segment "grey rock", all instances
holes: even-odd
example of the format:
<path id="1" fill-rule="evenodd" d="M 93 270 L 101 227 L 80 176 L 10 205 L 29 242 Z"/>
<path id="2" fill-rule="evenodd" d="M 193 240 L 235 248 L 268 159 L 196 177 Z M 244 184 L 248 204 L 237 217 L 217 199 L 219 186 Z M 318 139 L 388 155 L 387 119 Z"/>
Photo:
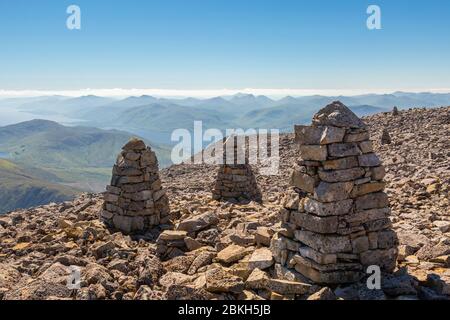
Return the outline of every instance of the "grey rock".
<path id="1" fill-rule="evenodd" d="M 330 126 L 350 128 L 367 128 L 363 121 L 356 116 L 352 111 L 339 101 L 335 101 L 329 105 L 319 111 L 314 117 L 312 122 L 314 126 Z"/>

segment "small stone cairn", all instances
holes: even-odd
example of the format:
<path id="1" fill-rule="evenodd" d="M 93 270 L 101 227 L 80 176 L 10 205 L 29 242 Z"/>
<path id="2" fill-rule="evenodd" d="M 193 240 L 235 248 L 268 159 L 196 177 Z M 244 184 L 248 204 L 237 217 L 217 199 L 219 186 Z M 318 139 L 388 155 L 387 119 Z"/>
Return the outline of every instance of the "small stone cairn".
<path id="1" fill-rule="evenodd" d="M 393 116 L 398 116 L 399 115 L 399 111 L 397 106 L 394 106 L 393 111 L 392 112 Z"/>
<path id="2" fill-rule="evenodd" d="M 239 146 L 239 140 L 237 136 L 228 137 L 223 144 L 223 163 L 219 167 L 215 185 L 212 192 L 214 200 L 223 200 L 233 202 L 239 202 L 248 200 L 261 201 L 261 193 L 259 189 L 251 166 L 249 162 L 248 152 L 244 146 Z M 230 151 L 234 153 L 232 160 L 227 159 L 227 152 L 231 152 Z M 246 141 L 245 136 L 243 141 Z"/>
<path id="3" fill-rule="evenodd" d="M 282 211 L 283 222 L 281 231 L 272 238 L 271 247 L 276 262 L 295 270 L 312 281 L 321 284 L 336 284 L 357 282 L 362 278 L 369 266 L 377 265 L 385 272 L 392 272 L 396 267 L 398 239 L 396 235 L 391 229 L 389 201 L 387 196 L 383 191 L 385 184 L 382 180 L 385 175 L 385 170 L 373 149 L 366 126 L 356 115 L 340 102 L 333 102 L 315 115 L 311 126 L 296 126 L 296 139 L 299 144 L 300 157 L 293 171 L 291 182 L 293 187 L 286 195 Z"/>
<path id="4" fill-rule="evenodd" d="M 383 129 L 380 141 L 381 145 L 387 145 L 392 143 L 391 137 L 388 130 L 387 129 Z"/>
<path id="5" fill-rule="evenodd" d="M 142 140 L 131 139 L 123 148 L 113 168 L 111 185 L 107 186 L 107 191 L 104 196 L 104 203 L 101 218 L 109 227 L 117 229 L 127 234 L 147 231 L 160 224 L 168 223 L 169 217 L 169 202 L 161 183 L 159 176 L 158 163 L 156 155 Z"/>

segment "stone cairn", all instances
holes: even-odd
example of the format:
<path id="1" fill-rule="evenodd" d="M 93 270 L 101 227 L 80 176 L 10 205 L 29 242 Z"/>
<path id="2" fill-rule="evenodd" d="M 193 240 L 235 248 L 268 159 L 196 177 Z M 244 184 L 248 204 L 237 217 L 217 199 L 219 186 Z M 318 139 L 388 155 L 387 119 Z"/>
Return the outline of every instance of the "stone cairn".
<path id="1" fill-rule="evenodd" d="M 391 137 L 388 130 L 387 129 L 383 129 L 380 141 L 381 145 L 387 145 L 392 143 Z"/>
<path id="2" fill-rule="evenodd" d="M 113 168 L 111 185 L 107 186 L 107 191 L 104 196 L 104 203 L 101 218 L 109 227 L 117 229 L 127 234 L 146 231 L 157 225 L 169 222 L 169 203 L 164 191 L 159 177 L 158 162 L 155 154 L 142 140 L 132 139 L 123 147 Z"/>
<path id="3" fill-rule="evenodd" d="M 299 144 L 300 158 L 292 173 L 291 183 L 293 187 L 286 195 L 282 211 L 283 220 L 282 229 L 272 240 L 271 246 L 275 261 L 295 270 L 314 282 L 322 284 L 336 284 L 357 282 L 362 278 L 369 266 L 377 265 L 385 272 L 392 272 L 396 267 L 398 239 L 395 233 L 391 230 L 390 213 L 388 197 L 383 191 L 385 184 L 382 180 L 385 175 L 385 170 L 373 149 L 366 126 L 356 115 L 340 102 L 334 102 L 314 115 L 312 126 L 296 126 L 296 139 Z"/>
<path id="4" fill-rule="evenodd" d="M 399 115 L 399 111 L 397 106 L 394 106 L 393 111 L 392 112 L 393 116 L 398 116 Z"/>
<path id="5" fill-rule="evenodd" d="M 223 144 L 223 163 L 219 167 L 215 185 L 212 192 L 214 200 L 222 200 L 234 202 L 238 202 L 248 200 L 261 201 L 261 193 L 259 189 L 251 166 L 249 163 L 248 153 L 245 147 L 239 146 L 239 140 L 237 136 L 228 137 Z M 227 152 L 231 152 L 233 152 L 232 160 L 227 159 Z M 244 138 L 245 142 L 248 139 Z"/>

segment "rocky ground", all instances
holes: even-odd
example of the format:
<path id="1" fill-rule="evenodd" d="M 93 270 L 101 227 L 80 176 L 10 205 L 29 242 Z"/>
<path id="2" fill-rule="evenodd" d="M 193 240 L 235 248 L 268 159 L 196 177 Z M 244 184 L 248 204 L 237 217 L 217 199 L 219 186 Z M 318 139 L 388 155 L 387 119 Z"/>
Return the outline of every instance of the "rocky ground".
<path id="1" fill-rule="evenodd" d="M 386 179 L 393 213 L 392 220 L 400 241 L 398 269 L 393 275 L 383 275 L 381 290 L 369 290 L 364 282 L 348 286 L 324 288 L 310 283 L 300 275 L 274 264 L 268 247 L 272 236 L 279 226 L 279 213 L 288 184 L 291 169 L 298 154 L 293 135 L 282 135 L 280 147 L 281 159 L 280 175 L 271 177 L 256 175 L 263 195 L 263 203 L 232 204 L 214 201 L 210 196 L 217 168 L 209 166 L 179 165 L 163 170 L 160 175 L 170 200 L 173 225 L 167 225 L 144 235 L 130 237 L 107 229 L 98 219 L 102 201 L 102 195 L 83 195 L 74 201 L 14 212 L 0 217 L 0 299 L 312 299 L 450 299 L 450 107 L 437 109 L 415 109 L 393 113 L 378 114 L 364 119 L 370 128 L 376 149 L 387 169 Z M 80 290 L 67 287 L 68 274 L 75 275 L 78 269 L 81 273 Z M 380 144 L 383 129 L 389 133 L 391 144 Z"/>

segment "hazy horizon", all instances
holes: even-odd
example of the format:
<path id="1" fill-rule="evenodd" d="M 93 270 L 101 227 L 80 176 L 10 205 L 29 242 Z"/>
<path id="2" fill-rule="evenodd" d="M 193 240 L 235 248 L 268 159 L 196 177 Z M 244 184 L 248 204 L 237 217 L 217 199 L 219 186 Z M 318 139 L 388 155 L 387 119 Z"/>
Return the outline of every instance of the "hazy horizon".
<path id="1" fill-rule="evenodd" d="M 118 99 L 130 97 L 151 96 L 158 98 L 176 99 L 191 98 L 205 99 L 217 97 L 222 97 L 233 96 L 243 94 L 258 96 L 266 96 L 272 99 L 279 99 L 290 96 L 295 97 L 304 97 L 318 95 L 327 97 L 344 96 L 379 95 L 400 93 L 417 94 L 425 93 L 442 94 L 450 94 L 450 88 L 425 88 L 413 89 L 401 88 L 397 90 L 383 89 L 263 89 L 248 88 L 240 89 L 195 90 L 175 89 L 129 89 L 115 88 L 113 89 L 92 89 L 70 90 L 4 90 L 0 89 L 0 99 L 13 98 L 25 98 L 58 96 L 70 98 L 89 96 L 109 97 Z"/>

